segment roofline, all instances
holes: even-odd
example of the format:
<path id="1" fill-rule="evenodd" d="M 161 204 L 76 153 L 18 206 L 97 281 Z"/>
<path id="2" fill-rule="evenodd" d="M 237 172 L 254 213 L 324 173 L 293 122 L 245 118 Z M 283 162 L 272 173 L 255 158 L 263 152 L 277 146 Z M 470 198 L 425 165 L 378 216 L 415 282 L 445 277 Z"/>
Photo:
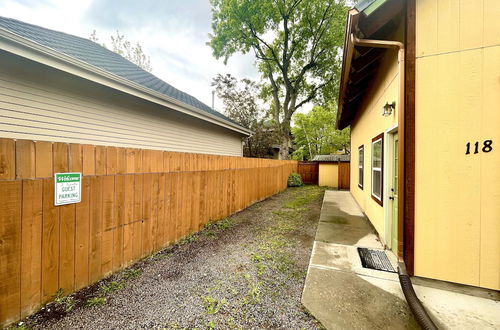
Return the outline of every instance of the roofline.
<path id="1" fill-rule="evenodd" d="M 359 12 L 355 7 L 348 11 L 348 16 L 345 30 L 342 67 L 341 70 L 341 78 L 339 92 L 338 104 L 338 108 L 335 128 L 340 129 L 340 119 L 343 111 L 343 107 L 345 90 L 347 86 L 349 73 L 352 59 L 354 52 L 354 47 L 353 43 L 351 39 L 353 26 L 357 24 L 359 17 Z"/>
<path id="2" fill-rule="evenodd" d="M 169 108 L 174 110 L 203 120 L 247 136 L 253 133 L 251 130 L 209 113 L 190 105 L 126 79 L 80 60 L 42 45 L 31 40 L 20 36 L 0 27 L 0 49 L 7 51 L 14 54 L 60 70 L 91 81 L 126 93 L 134 96 Z"/>

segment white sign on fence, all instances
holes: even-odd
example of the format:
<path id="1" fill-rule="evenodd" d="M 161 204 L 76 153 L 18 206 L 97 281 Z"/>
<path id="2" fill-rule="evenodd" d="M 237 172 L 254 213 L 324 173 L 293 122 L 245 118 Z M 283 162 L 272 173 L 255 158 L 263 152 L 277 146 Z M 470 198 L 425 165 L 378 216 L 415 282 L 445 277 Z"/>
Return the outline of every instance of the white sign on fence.
<path id="1" fill-rule="evenodd" d="M 81 173 L 55 173 L 54 179 L 55 181 L 55 205 L 63 205 L 81 202 Z"/>

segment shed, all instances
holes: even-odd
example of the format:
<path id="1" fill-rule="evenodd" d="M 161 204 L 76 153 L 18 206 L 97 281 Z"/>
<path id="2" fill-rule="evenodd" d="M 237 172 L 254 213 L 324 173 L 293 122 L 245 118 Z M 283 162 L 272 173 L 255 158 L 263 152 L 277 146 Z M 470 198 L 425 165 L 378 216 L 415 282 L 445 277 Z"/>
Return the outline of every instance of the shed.
<path id="1" fill-rule="evenodd" d="M 317 162 L 319 167 L 319 175 L 318 184 L 321 186 L 326 186 L 339 189 L 349 189 L 350 165 L 350 155 L 318 155 L 313 158 L 313 162 Z"/>
<path id="2" fill-rule="evenodd" d="M 249 135 L 250 131 L 186 93 L 176 88 L 113 52 L 90 40 L 4 17 L 0 17 L 0 138 L 20 139 L 113 146 L 223 155 L 242 156 L 242 138 Z"/>

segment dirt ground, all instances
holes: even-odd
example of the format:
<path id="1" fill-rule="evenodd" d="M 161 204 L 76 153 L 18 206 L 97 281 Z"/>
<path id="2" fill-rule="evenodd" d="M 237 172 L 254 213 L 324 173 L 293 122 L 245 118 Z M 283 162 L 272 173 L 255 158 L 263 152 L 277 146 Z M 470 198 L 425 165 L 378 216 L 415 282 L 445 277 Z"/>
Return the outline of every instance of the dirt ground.
<path id="1" fill-rule="evenodd" d="M 19 324 L 16 328 L 49 329 L 68 329 L 73 328 L 96 329 L 135 329 L 139 328 L 172 329 L 212 329 L 251 328 L 314 329 L 322 327 L 301 305 L 300 300 L 317 224 L 324 190 L 316 186 L 305 186 L 298 188 L 292 188 L 258 203 L 226 219 L 208 225 L 201 232 L 187 237 L 177 244 L 167 248 L 106 279 L 68 297 L 59 296 L 38 313 Z"/>

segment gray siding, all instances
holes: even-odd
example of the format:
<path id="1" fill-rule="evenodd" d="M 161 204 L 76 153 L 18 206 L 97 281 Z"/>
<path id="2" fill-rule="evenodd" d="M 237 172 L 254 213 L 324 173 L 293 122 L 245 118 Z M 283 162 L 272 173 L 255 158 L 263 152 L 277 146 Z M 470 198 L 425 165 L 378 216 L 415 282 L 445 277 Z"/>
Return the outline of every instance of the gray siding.
<path id="1" fill-rule="evenodd" d="M 101 145 L 106 145 L 187 152 L 242 156 L 241 135 L 237 133 L 210 123 L 177 112 L 161 106 L 53 69 L 8 53 L 0 51 L 0 137 Z"/>

